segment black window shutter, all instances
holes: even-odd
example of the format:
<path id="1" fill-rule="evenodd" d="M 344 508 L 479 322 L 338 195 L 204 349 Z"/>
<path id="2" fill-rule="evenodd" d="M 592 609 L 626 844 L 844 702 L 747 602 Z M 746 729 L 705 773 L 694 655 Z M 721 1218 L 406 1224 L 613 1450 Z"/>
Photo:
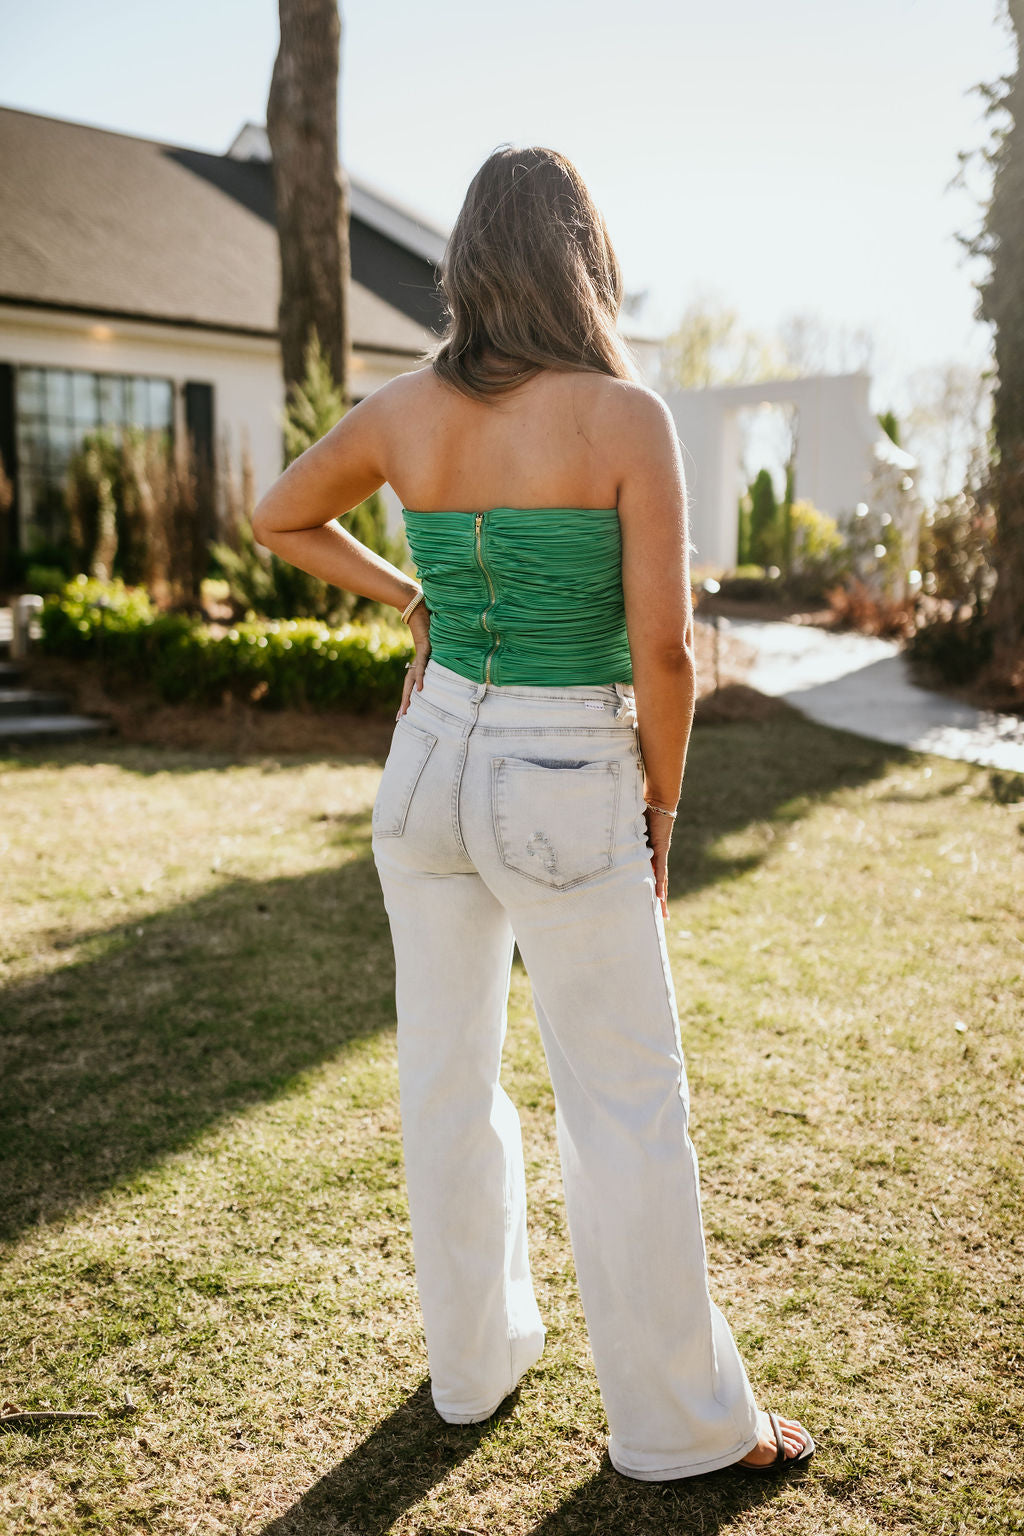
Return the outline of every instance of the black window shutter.
<path id="1" fill-rule="evenodd" d="M 18 535 L 18 499 L 17 495 L 18 475 L 15 409 L 15 371 L 12 364 L 0 361 L 0 457 L 13 499 L 5 516 L 0 510 L 0 581 L 7 583 L 17 580 L 19 540 Z"/>
<path id="2" fill-rule="evenodd" d="M 191 381 L 184 384 L 185 422 L 198 481 L 201 521 L 199 532 L 204 548 L 208 541 L 216 537 L 215 498 L 215 439 L 214 390 L 211 384 Z"/>

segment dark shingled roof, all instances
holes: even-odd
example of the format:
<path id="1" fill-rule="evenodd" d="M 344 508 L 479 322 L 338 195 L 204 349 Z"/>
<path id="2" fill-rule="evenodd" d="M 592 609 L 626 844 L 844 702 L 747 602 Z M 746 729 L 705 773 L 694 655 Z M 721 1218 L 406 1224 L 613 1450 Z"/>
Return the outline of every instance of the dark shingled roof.
<path id="1" fill-rule="evenodd" d="M 269 164 L 204 153 L 0 107 L 0 301 L 264 335 L 276 334 L 279 285 L 279 262 L 271 172 Z M 354 347 L 418 354 L 442 321 L 433 263 L 353 212 L 350 229 L 352 269 L 349 316 Z M 373 195 L 360 200 L 372 207 Z"/>

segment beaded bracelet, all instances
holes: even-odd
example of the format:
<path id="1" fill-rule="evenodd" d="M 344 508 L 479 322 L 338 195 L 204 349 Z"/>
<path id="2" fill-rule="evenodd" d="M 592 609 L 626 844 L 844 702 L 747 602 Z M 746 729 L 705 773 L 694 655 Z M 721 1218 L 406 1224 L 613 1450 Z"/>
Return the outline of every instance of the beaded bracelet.
<path id="1" fill-rule="evenodd" d="M 678 814 L 678 810 L 668 810 L 662 807 L 655 805 L 644 797 L 644 803 L 654 810 L 675 819 Z"/>
<path id="2" fill-rule="evenodd" d="M 421 586 L 414 597 L 406 607 L 401 616 L 403 621 L 407 621 L 409 616 L 418 603 L 424 599 L 424 592 Z"/>

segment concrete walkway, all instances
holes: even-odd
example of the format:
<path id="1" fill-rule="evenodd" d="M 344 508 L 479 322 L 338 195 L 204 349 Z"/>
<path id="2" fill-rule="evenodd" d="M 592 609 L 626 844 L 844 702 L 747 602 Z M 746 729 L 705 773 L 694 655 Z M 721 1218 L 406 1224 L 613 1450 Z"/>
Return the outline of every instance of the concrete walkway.
<path id="1" fill-rule="evenodd" d="M 745 681 L 765 694 L 782 698 L 813 720 L 860 735 L 918 751 L 1024 773 L 1024 718 L 980 709 L 912 683 L 898 642 L 851 632 L 835 633 L 810 625 L 739 618 L 721 619 L 721 625 L 756 652 L 757 660 Z"/>

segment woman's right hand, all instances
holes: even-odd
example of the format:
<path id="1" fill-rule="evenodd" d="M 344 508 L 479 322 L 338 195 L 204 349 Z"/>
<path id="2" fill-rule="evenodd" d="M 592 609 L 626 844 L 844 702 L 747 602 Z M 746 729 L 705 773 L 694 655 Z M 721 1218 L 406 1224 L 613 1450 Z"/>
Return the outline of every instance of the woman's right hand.
<path id="1" fill-rule="evenodd" d="M 655 893 L 660 902 L 664 921 L 668 922 L 667 893 L 667 865 L 668 853 L 674 827 L 674 819 L 646 806 L 645 811 L 648 844 L 652 851 L 651 863 L 655 878 Z"/>
<path id="2" fill-rule="evenodd" d="M 423 690 L 426 665 L 431 652 L 430 633 L 430 623 L 431 611 L 426 608 L 425 601 L 420 601 L 410 615 L 408 623 L 413 638 L 415 651 L 414 658 L 407 668 L 403 689 L 403 697 L 395 718 L 397 722 L 408 709 L 414 689 Z"/>

